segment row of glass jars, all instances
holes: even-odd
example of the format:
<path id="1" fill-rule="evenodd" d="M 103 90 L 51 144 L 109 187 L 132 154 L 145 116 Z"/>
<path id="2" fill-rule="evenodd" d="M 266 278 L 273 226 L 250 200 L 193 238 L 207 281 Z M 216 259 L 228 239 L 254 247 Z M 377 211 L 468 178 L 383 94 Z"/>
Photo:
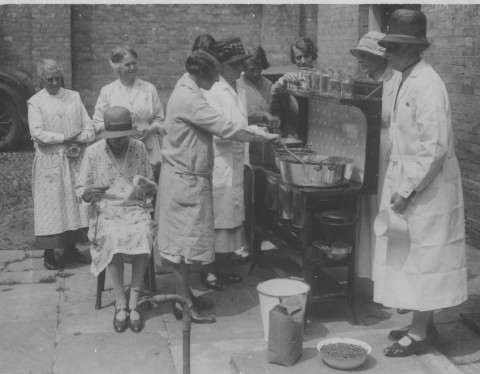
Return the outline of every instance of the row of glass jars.
<path id="1" fill-rule="evenodd" d="M 301 86 L 289 85 L 288 89 L 299 90 L 305 92 L 311 92 L 338 98 L 352 98 L 353 81 L 352 76 L 344 74 L 342 75 L 340 71 L 336 70 L 325 70 L 310 68 L 303 68 L 303 67 L 298 70 L 298 79 Z"/>

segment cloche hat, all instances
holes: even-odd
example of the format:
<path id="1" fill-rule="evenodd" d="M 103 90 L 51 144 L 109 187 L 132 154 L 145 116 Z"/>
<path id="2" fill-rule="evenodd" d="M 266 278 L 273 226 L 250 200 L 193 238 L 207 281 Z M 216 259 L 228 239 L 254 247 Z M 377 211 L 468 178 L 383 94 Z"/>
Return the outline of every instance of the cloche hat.
<path id="1" fill-rule="evenodd" d="M 236 62 L 245 60 L 251 57 L 251 55 L 247 55 L 243 44 L 240 38 L 236 37 L 226 40 L 219 41 L 215 44 L 214 48 L 218 58 L 218 61 L 223 64 L 228 64 Z"/>
<path id="2" fill-rule="evenodd" d="M 426 17 L 424 13 L 420 11 L 408 9 L 396 9 L 391 16 L 389 22 L 387 34 L 378 44 L 384 47 L 388 43 L 400 43 L 413 44 L 427 46 L 430 44 L 426 38 Z"/>
<path id="3" fill-rule="evenodd" d="M 361 51 L 365 52 L 370 53 L 377 56 L 384 57 L 385 48 L 379 45 L 378 42 L 386 36 L 385 34 L 377 31 L 371 31 L 366 34 L 360 39 L 357 47 L 350 49 L 352 55 L 356 56 L 357 52 Z"/>
<path id="4" fill-rule="evenodd" d="M 130 112 L 126 108 L 119 106 L 113 106 L 104 111 L 104 118 L 105 130 L 99 134 L 98 133 L 98 138 L 115 138 L 119 137 L 135 135 L 139 133 L 136 129 L 132 128 L 132 120 Z"/>

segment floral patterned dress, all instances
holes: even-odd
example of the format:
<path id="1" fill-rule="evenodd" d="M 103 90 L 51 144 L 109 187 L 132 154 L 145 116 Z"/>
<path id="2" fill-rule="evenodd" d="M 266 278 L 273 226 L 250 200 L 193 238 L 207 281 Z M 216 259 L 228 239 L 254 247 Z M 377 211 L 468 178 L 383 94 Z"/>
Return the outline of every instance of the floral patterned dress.
<path id="1" fill-rule="evenodd" d="M 135 175 L 140 175 L 153 180 L 153 175 L 144 144 L 138 140 L 130 138 L 127 152 L 123 164 L 118 164 L 105 139 L 101 140 L 87 148 L 81 167 L 76 191 L 79 197 L 83 195 L 84 186 L 96 183 L 110 186 L 106 193 L 92 204 L 89 214 L 89 229 L 88 236 L 91 242 L 91 254 L 92 260 L 91 271 L 96 277 L 111 261 L 114 254 L 121 253 L 127 255 L 150 254 L 154 239 L 153 224 L 145 197 L 140 195 L 134 187 L 132 181 Z"/>

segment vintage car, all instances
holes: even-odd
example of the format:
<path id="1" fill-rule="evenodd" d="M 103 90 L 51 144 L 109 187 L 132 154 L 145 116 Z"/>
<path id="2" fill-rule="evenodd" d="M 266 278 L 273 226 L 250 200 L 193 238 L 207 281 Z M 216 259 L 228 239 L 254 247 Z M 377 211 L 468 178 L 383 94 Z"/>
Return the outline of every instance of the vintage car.
<path id="1" fill-rule="evenodd" d="M 35 92 L 31 80 L 27 74 L 17 70 L 0 67 L 0 151 L 4 151 L 13 150 L 21 139 L 28 137 L 28 125 L 27 106 L 26 102 Z"/>

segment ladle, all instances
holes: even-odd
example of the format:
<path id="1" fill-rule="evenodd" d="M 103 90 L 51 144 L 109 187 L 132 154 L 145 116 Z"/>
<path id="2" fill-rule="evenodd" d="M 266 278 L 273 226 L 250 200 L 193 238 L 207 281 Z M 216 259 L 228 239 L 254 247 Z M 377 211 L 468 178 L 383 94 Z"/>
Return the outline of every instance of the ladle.
<path id="1" fill-rule="evenodd" d="M 287 145 L 284 143 L 282 143 L 283 149 L 290 155 L 295 159 L 304 165 L 306 165 L 306 164 L 302 159 L 289 149 Z"/>

